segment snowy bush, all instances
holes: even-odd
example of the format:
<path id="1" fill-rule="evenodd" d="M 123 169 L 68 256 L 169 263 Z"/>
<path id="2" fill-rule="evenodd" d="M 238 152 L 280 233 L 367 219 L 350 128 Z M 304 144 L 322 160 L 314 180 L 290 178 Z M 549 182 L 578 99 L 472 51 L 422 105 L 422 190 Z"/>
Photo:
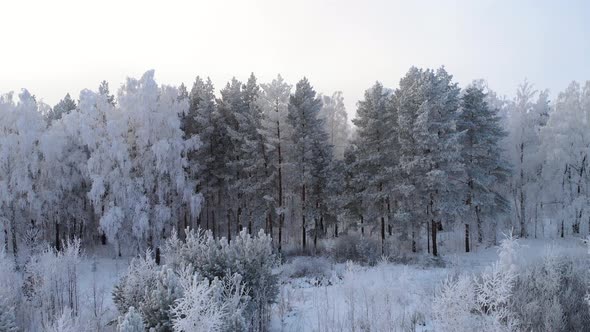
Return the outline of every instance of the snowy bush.
<path id="1" fill-rule="evenodd" d="M 518 255 L 518 242 L 511 235 L 501 242 L 498 261 L 484 271 L 480 276 L 474 277 L 463 275 L 446 280 L 439 289 L 433 301 L 433 319 L 442 330 L 475 330 L 498 331 L 516 331 L 518 326 L 518 321 L 509 306 L 512 298 L 516 277 L 516 267 L 513 263 Z"/>
<path id="2" fill-rule="evenodd" d="M 555 252 L 556 248 L 549 248 L 543 260 L 530 266 L 521 273 L 516 281 L 510 308 L 519 318 L 521 329 L 529 331 L 578 331 L 583 330 L 590 325 L 590 310 L 579 310 L 586 305 L 583 295 L 587 292 L 587 274 L 588 264 Z"/>
<path id="3" fill-rule="evenodd" d="M 62 320 L 64 314 L 71 311 L 71 315 L 77 316 L 79 312 L 79 266 L 81 261 L 80 252 L 80 240 L 72 240 L 64 243 L 62 251 L 58 251 L 53 248 L 48 247 L 38 255 L 32 256 L 25 268 L 25 272 L 24 293 L 28 303 L 33 309 L 39 313 L 40 323 L 45 326 L 52 324 L 57 320 Z"/>
<path id="4" fill-rule="evenodd" d="M 344 235 L 335 240 L 334 245 L 331 250 L 332 257 L 338 262 L 352 261 L 364 264 L 375 265 L 379 260 L 381 256 L 381 245 L 378 241 L 371 237 L 362 237 L 357 234 L 353 235 Z"/>
<path id="5" fill-rule="evenodd" d="M 151 253 L 149 250 L 144 256 L 134 259 L 131 263 L 126 273 L 115 287 L 113 293 L 113 299 L 120 313 L 127 313 L 131 307 L 137 308 L 147 328 L 155 328 L 155 331 L 172 331 L 172 323 L 171 308 L 177 299 L 181 298 L 183 294 L 178 275 L 171 269 L 166 266 L 159 267 L 155 264 L 155 260 L 151 257 Z"/>
<path id="6" fill-rule="evenodd" d="M 46 332 L 78 332 L 83 331 L 82 326 L 81 326 L 71 310 L 65 309 L 60 316 L 48 325 L 43 331 Z"/>
<path id="7" fill-rule="evenodd" d="M 197 332 L 219 332 L 223 331 L 224 323 L 227 313 L 227 304 L 216 299 L 216 291 L 219 286 L 217 278 L 211 284 L 207 279 L 203 279 L 197 275 L 193 275 L 182 282 L 182 287 L 185 295 L 176 301 L 176 303 L 172 309 L 173 318 L 173 326 L 175 331 L 184 332 L 192 331 Z"/>
<path id="8" fill-rule="evenodd" d="M 456 331 L 463 330 L 467 327 L 475 328 L 475 319 L 471 312 L 476 308 L 473 278 L 467 275 L 461 275 L 456 278 L 449 278 L 444 281 L 434 299 L 432 311 L 434 320 L 438 323 L 438 327 L 444 331 Z"/>
<path id="9" fill-rule="evenodd" d="M 4 250 L 0 250 L 0 331 L 17 331 L 17 321 L 16 312 L 17 314 L 20 298 L 19 287 L 17 286 L 21 284 L 20 277 L 15 269 L 14 259 L 5 254 Z"/>
<path id="10" fill-rule="evenodd" d="M 314 257 L 300 256 L 298 257 L 294 257 L 289 263 L 282 265 L 282 277 L 290 279 L 291 278 L 300 278 L 304 277 L 317 279 L 320 280 L 328 278 L 331 276 L 331 264 L 330 260 L 324 257 Z"/>
<path id="11" fill-rule="evenodd" d="M 117 332 L 145 332 L 145 325 L 141 316 L 133 306 L 131 306 L 125 316 L 119 318 L 118 321 Z"/>
<path id="12" fill-rule="evenodd" d="M 212 233 L 190 230 L 186 230 L 186 241 L 181 241 L 175 233 L 171 237 L 164 246 L 163 254 L 166 263 L 178 270 L 190 266 L 201 276 L 209 280 L 223 280 L 236 274 L 240 275 L 250 301 L 244 313 L 244 318 L 250 325 L 250 329 L 257 330 L 264 330 L 269 319 L 269 309 L 278 294 L 278 284 L 277 277 L 273 270 L 279 263 L 272 249 L 271 238 L 262 231 L 254 238 L 244 230 L 234 239 L 230 243 L 225 239 L 217 240 L 213 239 Z"/>

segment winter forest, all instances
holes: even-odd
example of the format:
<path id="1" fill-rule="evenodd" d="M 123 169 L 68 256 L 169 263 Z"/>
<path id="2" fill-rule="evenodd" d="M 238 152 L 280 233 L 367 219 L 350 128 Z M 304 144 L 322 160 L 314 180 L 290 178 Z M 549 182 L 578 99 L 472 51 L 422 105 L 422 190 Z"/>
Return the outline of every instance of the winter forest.
<path id="1" fill-rule="evenodd" d="M 357 103 L 356 116 L 349 123 L 341 92 L 321 94 L 306 77 L 292 86 L 279 75 L 269 83 L 259 83 L 253 73 L 245 83 L 232 78 L 217 94 L 212 80 L 198 76 L 190 87 L 158 85 L 151 70 L 138 79 L 129 78 L 114 95 L 104 80 L 96 90 L 82 90 L 76 99 L 68 94 L 52 108 L 26 90 L 0 97 L 0 182 L 3 248 L 0 328 L 4 331 L 260 331 L 277 330 L 350 331 L 437 330 L 584 330 L 590 320 L 586 299 L 588 270 L 585 255 L 573 256 L 549 250 L 535 264 L 521 264 L 520 241 L 565 238 L 581 247 L 590 230 L 588 154 L 590 147 L 590 83 L 573 82 L 553 100 L 525 80 L 512 98 L 500 97 L 481 79 L 461 88 L 443 66 L 435 70 L 412 67 L 393 89 L 376 82 Z M 419 294 L 403 294 L 402 289 L 377 290 L 368 302 L 354 304 L 365 287 L 390 288 L 389 282 L 366 286 L 352 277 L 359 273 L 390 275 L 389 269 L 401 265 L 451 271 L 446 278 L 429 280 Z M 498 260 L 473 277 L 449 258 L 465 261 L 500 245 Z M 320 313 L 302 327 L 293 306 L 311 304 Z M 296 303 L 297 288 L 315 288 L 327 293 Z M 106 274 L 114 279 L 111 288 L 99 287 Z M 327 292 L 333 287 L 342 287 L 334 295 Z M 419 308 L 427 302 L 432 309 Z"/>
<path id="2" fill-rule="evenodd" d="M 590 331 L 590 42 L 590 2 L 581 0 L 464 1 L 332 0 L 117 1 L 23 0 L 2 2 L 0 18 L 3 46 L 0 56 L 0 332 L 535 332 Z"/>

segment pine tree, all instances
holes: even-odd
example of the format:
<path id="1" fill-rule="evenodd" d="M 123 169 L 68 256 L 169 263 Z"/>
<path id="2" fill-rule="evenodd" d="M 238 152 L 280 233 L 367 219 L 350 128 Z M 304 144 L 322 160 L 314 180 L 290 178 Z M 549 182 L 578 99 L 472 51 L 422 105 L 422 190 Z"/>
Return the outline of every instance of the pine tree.
<path id="1" fill-rule="evenodd" d="M 322 221 L 325 214 L 326 201 L 324 188 L 327 180 L 327 169 L 332 157 L 332 148 L 328 142 L 328 136 L 323 126 L 323 121 L 318 117 L 322 104 L 321 99 L 316 97 L 316 93 L 307 79 L 303 79 L 297 83 L 295 93 L 291 95 L 288 110 L 288 121 L 293 129 L 292 137 L 294 156 L 292 162 L 296 171 L 296 183 L 301 196 L 301 213 L 302 223 L 301 232 L 303 249 L 306 249 L 307 239 L 307 219 L 314 218 L 314 243 L 316 243 L 319 232 L 323 231 Z"/>
<path id="2" fill-rule="evenodd" d="M 46 116 L 48 123 L 61 119 L 64 114 L 67 114 L 76 109 L 77 106 L 75 101 L 71 97 L 69 93 L 67 93 L 64 98 L 60 100 Z"/>
<path id="3" fill-rule="evenodd" d="M 262 84 L 262 90 L 257 100 L 258 105 L 262 111 L 261 128 L 267 147 L 267 180 L 271 186 L 275 188 L 271 204 L 275 209 L 279 219 L 278 232 L 278 251 L 282 250 L 283 230 L 285 219 L 285 203 L 286 183 L 285 170 L 284 172 L 285 151 L 289 138 L 290 131 L 286 123 L 291 86 L 285 82 L 279 74 L 270 84 Z"/>
<path id="4" fill-rule="evenodd" d="M 365 98 L 358 103 L 357 115 L 353 122 L 357 127 L 356 137 L 353 143 L 356 148 L 356 159 L 354 168 L 358 171 L 355 181 L 362 185 L 362 190 L 358 194 L 358 199 L 367 204 L 367 220 L 379 220 L 380 235 L 383 255 L 385 250 L 386 224 L 387 214 L 390 204 L 389 200 L 392 192 L 397 164 L 397 138 L 394 131 L 397 126 L 396 112 L 391 101 L 392 96 L 389 90 L 384 89 L 381 83 L 377 82 L 373 87 L 365 92 Z"/>
<path id="5" fill-rule="evenodd" d="M 107 100 L 107 102 L 113 106 L 115 106 L 116 102 L 115 101 L 115 96 L 111 94 L 110 93 L 109 89 L 109 85 L 107 81 L 103 80 L 100 84 L 98 89 L 98 93 L 101 95 L 105 96 Z"/>
<path id="6" fill-rule="evenodd" d="M 205 82 L 202 78 L 197 77 L 192 87 L 189 97 L 189 108 L 187 113 L 183 115 L 182 122 L 182 127 L 186 138 L 198 135 L 201 145 L 199 149 L 188 155 L 189 160 L 190 176 L 197 181 L 197 191 L 203 194 L 205 201 L 205 207 L 201 215 L 204 216 L 204 220 L 200 220 L 200 226 L 206 229 L 212 229 L 215 233 L 216 229 L 216 216 L 215 212 L 216 202 L 216 197 L 219 189 L 221 178 L 216 172 L 220 166 L 220 156 L 217 152 L 217 148 L 218 144 L 223 143 L 219 139 L 218 124 L 219 114 L 215 102 L 214 87 L 209 77 Z M 188 225 L 187 217 L 185 217 L 184 228 Z"/>
<path id="7" fill-rule="evenodd" d="M 120 317 L 117 328 L 117 332 L 145 332 L 145 325 L 141 316 L 139 312 L 132 306 L 128 310 L 124 317 Z"/>
<path id="8" fill-rule="evenodd" d="M 462 133 L 461 159 L 465 166 L 467 187 L 466 203 L 469 208 L 468 218 L 475 218 L 477 229 L 477 241 L 481 244 L 484 238 L 482 222 L 486 219 L 492 221 L 495 216 L 502 211 L 506 212 L 507 200 L 499 193 L 494 190 L 495 185 L 505 183 L 510 175 L 507 162 L 503 158 L 500 142 L 507 135 L 501 126 L 497 109 L 491 109 L 486 102 L 486 95 L 482 89 L 475 87 L 469 87 L 461 98 L 461 110 L 458 115 L 457 126 L 457 131 Z M 471 247 L 466 243 L 466 251 Z"/>
<path id="9" fill-rule="evenodd" d="M 404 195 L 403 205 L 404 211 L 411 219 L 412 250 L 416 251 L 416 233 L 419 229 L 421 219 L 431 234 L 432 252 L 434 256 L 438 256 L 437 233 L 443 222 L 452 220 L 460 213 L 464 191 L 460 183 L 463 171 L 460 155 L 460 136 L 455 129 L 456 113 L 459 107 L 459 89 L 456 83 L 452 83 L 452 77 L 442 68 L 436 71 L 420 69 L 413 67 L 400 82 L 400 87 L 396 92 L 396 99 L 399 125 L 400 161 L 402 173 L 400 186 Z"/>

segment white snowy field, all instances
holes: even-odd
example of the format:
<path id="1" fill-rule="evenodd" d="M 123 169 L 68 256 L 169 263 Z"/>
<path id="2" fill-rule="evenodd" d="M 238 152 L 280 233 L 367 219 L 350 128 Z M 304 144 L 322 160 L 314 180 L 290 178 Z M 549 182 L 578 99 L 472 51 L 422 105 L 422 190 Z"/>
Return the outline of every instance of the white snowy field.
<path id="1" fill-rule="evenodd" d="M 381 262 L 374 266 L 362 266 L 352 263 L 335 263 L 326 257 L 292 257 L 276 271 L 280 274 L 281 289 L 277 301 L 272 310 L 271 327 L 272 331 L 288 332 L 293 331 L 325 332 L 334 331 L 434 331 L 431 309 L 435 291 L 447 277 L 462 273 L 479 273 L 498 259 L 498 250 L 494 246 L 469 253 L 443 254 L 440 259 L 434 260 L 426 254 L 416 257 L 408 264 Z M 80 268 L 80 286 L 82 305 L 97 313 L 103 327 L 108 322 L 116 318 L 118 314 L 112 300 L 112 290 L 119 277 L 127 269 L 130 258 L 92 258 L 99 255 L 86 254 Z M 585 259 L 588 249 L 581 239 L 571 239 L 519 241 L 519 266 L 524 266 L 543 259 L 549 252 Z M 102 331 L 112 330 L 112 325 Z"/>

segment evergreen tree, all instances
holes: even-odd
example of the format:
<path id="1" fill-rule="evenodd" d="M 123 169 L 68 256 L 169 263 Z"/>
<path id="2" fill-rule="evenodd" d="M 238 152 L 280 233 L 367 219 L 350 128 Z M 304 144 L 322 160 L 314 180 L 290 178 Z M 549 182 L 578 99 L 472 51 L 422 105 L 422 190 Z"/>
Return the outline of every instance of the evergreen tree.
<path id="1" fill-rule="evenodd" d="M 267 180 L 271 186 L 275 188 L 271 203 L 275 209 L 278 216 L 279 223 L 278 228 L 278 248 L 280 252 L 282 248 L 283 230 L 285 219 L 285 204 L 286 182 L 284 162 L 286 153 L 285 153 L 289 140 L 290 129 L 286 122 L 291 86 L 285 82 L 279 74 L 270 84 L 262 84 L 262 91 L 257 99 L 257 103 L 262 112 L 262 119 L 261 128 L 267 148 Z"/>
<path id="2" fill-rule="evenodd" d="M 423 221 L 431 235 L 432 255 L 438 256 L 437 233 L 443 221 L 451 222 L 461 211 L 464 191 L 459 180 L 462 178 L 463 168 L 460 157 L 460 135 L 455 129 L 456 114 L 459 107 L 459 89 L 456 83 L 452 83 L 452 77 L 442 68 L 436 71 L 420 69 L 413 67 L 400 82 L 400 87 L 396 92 L 396 99 L 399 125 L 400 161 L 402 173 L 400 185 L 404 195 L 403 204 L 404 213 L 411 220 L 412 250 L 417 251 L 416 233 Z"/>
<path id="3" fill-rule="evenodd" d="M 469 208 L 468 218 L 475 218 L 477 229 L 477 241 L 481 244 L 484 238 L 483 225 L 484 219 L 493 222 L 497 214 L 507 209 L 507 200 L 494 190 L 495 185 L 505 183 L 510 175 L 507 162 L 503 159 L 500 142 L 507 135 L 500 125 L 500 120 L 497 109 L 490 108 L 486 101 L 486 95 L 482 89 L 475 87 L 469 87 L 461 98 L 461 110 L 458 115 L 457 130 L 463 134 L 462 140 L 461 157 L 465 166 L 467 187 L 466 203 Z M 466 243 L 466 250 L 469 250 L 469 243 Z"/>
<path id="4" fill-rule="evenodd" d="M 108 103 L 114 106 L 115 106 L 115 96 L 111 94 L 110 94 L 108 82 L 103 80 L 100 84 L 98 89 L 98 93 L 101 95 L 105 96 Z"/>
<path id="5" fill-rule="evenodd" d="M 222 143 L 219 139 L 218 124 L 219 114 L 215 103 L 214 86 L 209 78 L 205 81 L 201 78 L 197 76 L 189 95 L 189 106 L 188 111 L 183 116 L 181 121 L 183 130 L 186 138 L 198 135 L 201 145 L 199 149 L 189 154 L 189 165 L 191 177 L 197 181 L 197 191 L 202 193 L 205 199 L 205 207 L 201 215 L 200 226 L 206 229 L 212 229 L 215 233 L 216 227 L 216 216 L 215 211 L 218 189 L 221 181 L 220 176 L 216 172 L 221 165 L 220 160 L 221 156 L 218 154 L 217 146 Z M 187 218 L 185 216 L 185 229 L 188 224 Z"/>
<path id="6" fill-rule="evenodd" d="M 75 101 L 71 98 L 69 93 L 67 93 L 64 98 L 60 100 L 46 116 L 48 123 L 61 119 L 64 114 L 67 114 L 76 109 L 77 106 Z"/>
<path id="7" fill-rule="evenodd" d="M 356 148 L 356 157 L 354 169 L 357 171 L 355 180 L 362 189 L 358 194 L 358 199 L 366 204 L 367 220 L 379 221 L 380 234 L 382 245 L 382 253 L 384 253 L 387 213 L 390 208 L 390 197 L 394 186 L 395 172 L 398 163 L 396 159 L 398 144 L 395 132 L 397 125 L 396 111 L 391 100 L 392 96 L 390 91 L 384 89 L 381 83 L 377 82 L 373 87 L 365 92 L 365 98 L 358 103 L 357 115 L 353 122 L 357 127 L 356 137 L 353 142 Z"/>
<path id="8" fill-rule="evenodd" d="M 293 129 L 292 137 L 294 157 L 292 162 L 296 171 L 296 184 L 301 196 L 301 211 L 302 225 L 301 229 L 302 247 L 306 249 L 307 237 L 307 220 L 314 218 L 314 243 L 316 242 L 319 232 L 323 231 L 322 221 L 326 211 L 325 185 L 327 180 L 327 169 L 332 157 L 332 148 L 328 142 L 328 136 L 324 129 L 323 122 L 318 116 L 322 105 L 321 99 L 316 97 L 316 93 L 307 79 L 303 79 L 297 83 L 295 93 L 291 95 L 288 110 L 288 121 Z"/>
<path id="9" fill-rule="evenodd" d="M 120 317 L 117 328 L 117 332 L 145 332 L 145 325 L 141 316 L 139 312 L 132 306 L 128 310 L 124 317 Z"/>

